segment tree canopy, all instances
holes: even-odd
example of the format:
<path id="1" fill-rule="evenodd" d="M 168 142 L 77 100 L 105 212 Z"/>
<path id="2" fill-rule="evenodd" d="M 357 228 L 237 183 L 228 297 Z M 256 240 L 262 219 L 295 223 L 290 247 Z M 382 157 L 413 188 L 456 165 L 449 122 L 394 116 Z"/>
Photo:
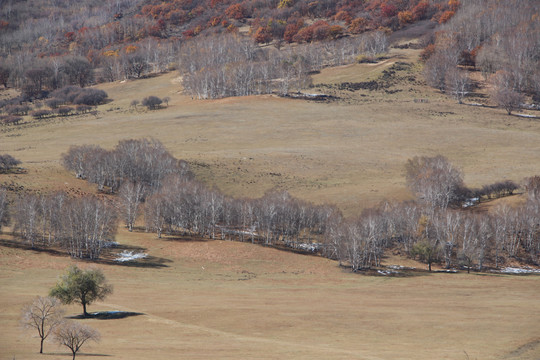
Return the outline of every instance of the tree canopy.
<path id="1" fill-rule="evenodd" d="M 64 304 L 79 303 L 83 306 L 83 313 L 86 318 L 88 315 L 87 310 L 87 306 L 97 300 L 102 300 L 108 295 L 112 293 L 112 286 L 106 282 L 106 278 L 100 269 L 81 270 L 75 265 L 69 267 L 66 273 L 50 292 L 50 296 L 60 299 Z"/>

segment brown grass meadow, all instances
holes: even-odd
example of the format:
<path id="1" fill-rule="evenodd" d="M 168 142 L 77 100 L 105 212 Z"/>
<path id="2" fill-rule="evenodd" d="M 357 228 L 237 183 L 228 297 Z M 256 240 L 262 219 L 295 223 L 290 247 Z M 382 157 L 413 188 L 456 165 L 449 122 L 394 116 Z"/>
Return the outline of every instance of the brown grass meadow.
<path id="1" fill-rule="evenodd" d="M 116 290 L 106 301 L 91 305 L 89 311 L 121 310 L 142 314 L 115 320 L 78 319 L 102 332 L 101 343 L 84 345 L 80 359 L 464 359 L 540 359 L 540 277 L 493 274 L 452 274 L 417 271 L 406 277 L 369 276 L 350 273 L 330 260 L 243 243 L 166 237 L 162 239 L 140 231 L 129 233 L 121 228 L 117 238 L 121 246 L 150 254 L 148 258 L 122 266 L 106 259 L 96 263 L 79 262 L 56 252 L 25 250 L 9 232 L 0 236 L 0 359 L 68 359 L 70 354 L 53 344 L 45 344 L 45 355 L 38 355 L 39 341 L 19 327 L 20 305 L 46 293 L 69 264 L 101 268 Z M 341 99 L 323 103 L 266 96 L 201 101 L 182 95 L 177 75 L 172 73 L 148 79 L 100 85 L 114 101 L 99 107 L 98 115 L 70 117 L 0 129 L 0 153 L 9 153 L 22 161 L 27 174 L 0 175 L 0 184 L 15 184 L 29 190 L 63 189 L 72 193 L 96 191 L 94 187 L 68 174 L 60 165 L 60 157 L 71 145 L 97 144 L 111 149 L 120 139 L 150 137 L 158 139 L 177 157 L 189 161 L 198 178 L 234 196 L 258 197 L 271 188 L 285 189 L 298 197 L 318 203 L 334 203 L 350 216 L 385 199 L 406 199 L 412 197 L 404 185 L 403 164 L 414 155 L 444 155 L 463 170 L 466 184 L 473 187 L 505 179 L 517 180 L 540 173 L 540 125 L 537 120 L 506 116 L 503 110 L 462 105 L 422 85 L 418 66 L 412 65 L 389 89 L 397 92 L 360 90 L 355 92 L 319 85 L 309 91 L 330 93 Z M 394 49 L 389 59 L 377 65 L 360 64 L 328 69 L 313 77 L 316 85 L 377 79 L 397 61 L 414 62 L 415 51 Z M 154 111 L 130 107 L 130 102 L 151 95 L 172 98 L 167 108 Z M 384 260 L 387 265 L 398 263 L 424 269 L 425 265 L 391 256 Z M 68 313 L 73 316 L 82 310 L 70 305 Z"/>

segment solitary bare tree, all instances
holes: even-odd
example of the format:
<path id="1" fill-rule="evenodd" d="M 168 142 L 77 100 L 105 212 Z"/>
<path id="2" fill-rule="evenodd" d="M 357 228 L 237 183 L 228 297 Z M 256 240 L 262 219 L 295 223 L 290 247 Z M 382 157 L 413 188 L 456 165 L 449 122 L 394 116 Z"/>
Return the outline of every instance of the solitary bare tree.
<path id="1" fill-rule="evenodd" d="M 59 300 L 52 297 L 43 297 L 39 296 L 30 304 L 24 305 L 22 309 L 22 323 L 25 328 L 37 330 L 41 341 L 40 344 L 40 353 L 43 353 L 43 346 L 44 342 L 47 338 L 56 328 L 62 324 L 63 320 L 64 311 Z"/>
<path id="2" fill-rule="evenodd" d="M 68 347 L 71 351 L 73 355 L 72 359 L 75 360 L 76 354 L 87 341 L 99 341 L 100 337 L 100 333 L 88 326 L 77 323 L 72 321 L 69 321 L 64 323 L 59 327 L 55 333 L 55 337 L 58 343 L 59 344 Z"/>

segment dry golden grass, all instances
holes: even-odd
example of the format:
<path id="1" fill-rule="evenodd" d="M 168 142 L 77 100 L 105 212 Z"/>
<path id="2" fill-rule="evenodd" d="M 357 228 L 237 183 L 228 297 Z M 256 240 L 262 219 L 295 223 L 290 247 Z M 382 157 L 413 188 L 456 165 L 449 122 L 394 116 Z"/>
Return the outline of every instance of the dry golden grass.
<path id="1" fill-rule="evenodd" d="M 216 241 L 156 240 L 152 234 L 119 232 L 119 243 L 142 248 L 152 256 L 143 267 L 98 264 L 116 288 L 114 294 L 104 302 L 92 305 L 89 310 L 124 310 L 145 314 L 120 320 L 83 320 L 104 335 L 100 345 L 86 344 L 82 353 L 124 359 L 467 359 L 466 352 L 471 359 L 539 359 L 540 353 L 539 276 L 517 276 L 462 274 L 424 274 L 403 278 L 372 277 L 348 273 L 329 260 L 299 255 L 247 244 Z M 178 157 L 190 161 L 198 177 L 234 196 L 259 196 L 272 187 L 289 190 L 292 194 L 318 203 L 332 202 L 351 215 L 384 199 L 404 199 L 410 197 L 404 185 L 403 164 L 411 156 L 443 154 L 464 170 L 466 184 L 474 186 L 505 179 L 517 180 L 540 172 L 540 126 L 536 121 L 506 116 L 502 110 L 461 106 L 417 83 L 401 82 L 392 88 L 403 91 L 392 94 L 364 90 L 353 93 L 329 89 L 343 99 L 337 102 L 317 103 L 266 96 L 200 101 L 182 95 L 175 73 L 149 79 L 101 85 L 115 101 L 100 107 L 98 117 L 90 115 L 0 129 L 0 153 L 9 153 L 23 161 L 28 174 L 0 175 L 0 183 L 16 183 L 30 189 L 66 189 L 74 193 L 96 191 L 93 186 L 74 178 L 60 167 L 59 158 L 71 145 L 97 144 L 111 149 L 120 139 L 147 137 L 159 139 Z M 54 345 L 46 345 L 47 356 L 39 356 L 37 340 L 17 327 L 21 304 L 47 292 L 67 265 L 76 262 L 66 257 L 1 245 L 0 257 L 0 359 L 68 358 L 68 354 Z M 407 50 L 393 53 L 395 57 L 379 65 L 355 65 L 325 70 L 315 77 L 314 83 L 374 80 L 395 61 L 411 61 L 418 52 Z M 172 97 L 169 108 L 153 111 L 129 109 L 130 101 L 151 95 Z M 68 311 L 75 315 L 81 310 L 73 305 Z M 417 98 L 428 99 L 428 103 L 414 103 Z M 97 266 L 83 261 L 80 266 Z M 419 77 L 415 69 L 408 75 Z M 0 239 L 11 240 L 5 233 Z"/>
<path id="2" fill-rule="evenodd" d="M 358 275 L 341 270 L 335 262 L 322 258 L 299 255 L 249 244 L 219 241 L 196 242 L 166 239 L 159 240 L 148 234 L 120 232 L 119 242 L 147 250 L 152 259 L 139 261 L 148 267 L 78 263 L 82 267 L 100 266 L 114 287 L 114 293 L 103 302 L 91 305 L 89 311 L 118 310 L 144 314 L 116 320 L 79 320 L 99 330 L 103 336 L 100 344 L 87 344 L 81 352 L 90 355 L 99 354 L 116 359 L 284 359 L 466 359 L 465 350 L 472 359 L 537 359 L 540 354 L 538 290 L 538 276 L 521 276 L 418 273 L 408 278 L 390 278 Z M 0 298 L 0 359 L 43 359 L 38 353 L 39 341 L 18 327 L 20 305 L 38 295 L 45 295 L 66 266 L 74 262 L 68 258 L 2 246 L 0 250 L 0 287 L 2 291 Z M 46 344 L 45 352 L 55 358 L 68 358 L 66 351 L 53 344 Z M 80 313 L 80 306 L 69 306 L 69 316 Z M 167 267 L 150 267 L 160 261 Z"/>
<path id="3" fill-rule="evenodd" d="M 403 199 L 411 196 L 405 189 L 403 170 L 404 161 L 413 156 L 443 154 L 464 170 L 467 185 L 476 186 L 503 179 L 520 180 L 524 177 L 540 173 L 540 127 L 538 121 L 506 116 L 502 110 L 459 105 L 452 100 L 415 83 L 402 82 L 391 88 L 403 91 L 388 95 L 381 91 L 337 92 L 345 101 L 317 103 L 266 96 L 200 101 L 181 95 L 177 77 L 172 73 L 150 79 L 100 85 L 115 101 L 100 107 L 97 118 L 91 115 L 67 118 L 3 129 L 0 135 L 0 153 L 9 153 L 23 161 L 30 175 L 19 175 L 15 181 L 31 188 L 61 185 L 66 188 L 83 187 L 82 183 L 73 179 L 60 168 L 59 161 L 61 154 L 74 144 L 97 144 L 110 148 L 124 138 L 154 137 L 163 142 L 175 156 L 192 162 L 194 170 L 201 179 L 234 196 L 259 196 L 272 187 L 289 190 L 294 195 L 317 202 L 337 203 L 348 215 L 385 199 Z M 396 55 L 379 65 L 363 64 L 325 70 L 314 78 L 315 83 L 329 83 L 333 79 L 356 81 L 372 78 L 396 61 L 409 61 L 415 53 L 411 50 L 396 50 Z M 172 98 L 168 108 L 155 111 L 135 110 L 128 106 L 133 99 L 140 100 L 147 95 L 168 96 Z M 420 78 L 416 68 L 405 75 Z M 417 98 L 428 99 L 429 103 L 414 103 Z M 11 178 L 4 176 L 0 182 L 11 182 Z"/>

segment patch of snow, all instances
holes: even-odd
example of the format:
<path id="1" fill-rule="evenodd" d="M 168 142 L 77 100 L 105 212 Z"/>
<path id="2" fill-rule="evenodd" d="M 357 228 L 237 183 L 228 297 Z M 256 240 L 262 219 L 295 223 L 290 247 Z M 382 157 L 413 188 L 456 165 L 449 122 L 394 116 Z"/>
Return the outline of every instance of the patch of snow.
<path id="1" fill-rule="evenodd" d="M 484 105 L 485 104 L 477 103 L 467 103 L 464 105 L 474 106 L 478 106 L 483 107 Z"/>
<path id="2" fill-rule="evenodd" d="M 125 250 L 121 253 L 117 255 L 119 255 L 115 260 L 115 261 L 122 262 L 130 261 L 138 259 L 146 258 L 149 255 L 145 253 L 135 253 L 132 251 L 130 251 Z"/>
<path id="3" fill-rule="evenodd" d="M 115 247 L 119 245 L 119 243 L 115 241 L 105 241 L 102 246 L 104 247 L 102 248 L 108 248 Z"/>
<path id="4" fill-rule="evenodd" d="M 378 273 L 385 276 L 394 274 L 398 274 L 399 273 L 398 271 L 388 270 L 377 270 Z"/>
<path id="5" fill-rule="evenodd" d="M 522 114 L 514 114 L 519 117 L 530 118 L 537 118 L 537 116 L 536 115 Z"/>
<path id="6" fill-rule="evenodd" d="M 319 244 L 313 243 L 301 243 L 297 245 L 298 248 L 302 250 L 311 252 L 315 252 L 319 250 Z"/>
<path id="7" fill-rule="evenodd" d="M 471 198 L 466 200 L 462 206 L 464 208 L 465 208 L 476 205 L 478 203 L 479 199 L 478 197 L 474 197 L 476 198 Z"/>
<path id="8" fill-rule="evenodd" d="M 390 265 L 386 267 L 394 270 L 412 270 L 417 269 L 414 267 L 408 267 L 400 265 Z"/>
<path id="9" fill-rule="evenodd" d="M 540 269 L 528 268 L 529 267 L 523 268 L 511 267 L 507 267 L 500 270 L 494 270 L 497 272 L 509 274 L 540 274 Z"/>

